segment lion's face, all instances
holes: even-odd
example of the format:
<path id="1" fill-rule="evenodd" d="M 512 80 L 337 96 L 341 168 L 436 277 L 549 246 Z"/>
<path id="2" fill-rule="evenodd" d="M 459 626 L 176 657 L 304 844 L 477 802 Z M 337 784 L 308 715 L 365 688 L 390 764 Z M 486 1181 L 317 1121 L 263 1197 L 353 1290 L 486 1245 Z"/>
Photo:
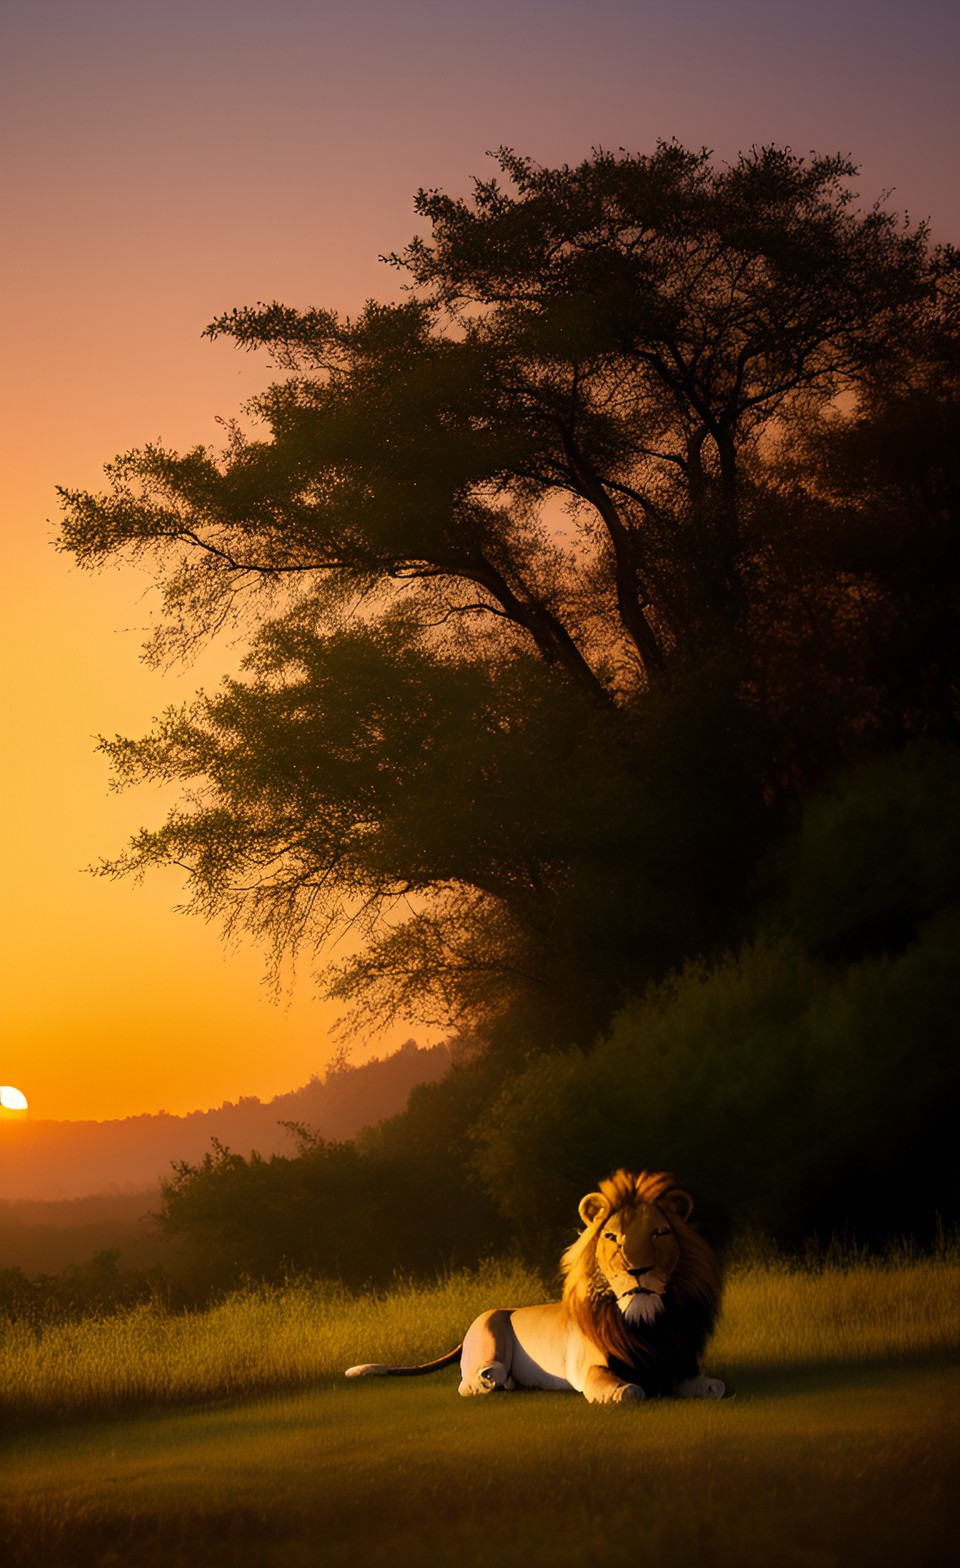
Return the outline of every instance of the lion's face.
<path id="1" fill-rule="evenodd" d="M 664 1293 L 681 1257 L 681 1246 L 670 1220 L 687 1214 L 689 1202 L 685 1194 L 675 1191 L 656 1204 L 643 1203 L 612 1211 L 599 1193 L 588 1195 L 581 1206 L 582 1217 L 596 1224 L 594 1289 L 614 1296 L 620 1310 L 628 1322 L 652 1322 L 662 1308 Z M 593 1199 L 600 1199 L 602 1207 L 595 1205 Z"/>

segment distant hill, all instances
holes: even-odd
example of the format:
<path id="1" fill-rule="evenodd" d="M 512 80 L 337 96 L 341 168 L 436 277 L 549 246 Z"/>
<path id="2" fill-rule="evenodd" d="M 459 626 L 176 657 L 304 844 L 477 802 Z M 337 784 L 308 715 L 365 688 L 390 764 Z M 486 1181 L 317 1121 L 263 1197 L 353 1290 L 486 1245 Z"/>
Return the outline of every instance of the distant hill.
<path id="1" fill-rule="evenodd" d="M 402 1110 L 413 1085 L 440 1078 L 450 1065 L 458 1045 L 448 1042 L 420 1049 L 412 1039 L 392 1055 L 357 1066 L 342 1066 L 268 1102 L 251 1097 L 180 1117 L 163 1113 L 102 1122 L 36 1120 L 4 1121 L 0 1146 L 0 1227 L 16 1217 L 9 1210 L 23 1200 L 70 1201 L 92 1195 L 155 1192 L 175 1161 L 200 1161 L 215 1139 L 245 1157 L 254 1149 L 264 1156 L 295 1152 L 295 1143 L 282 1121 L 302 1123 L 331 1140 L 348 1140 L 364 1125 L 371 1125 Z"/>

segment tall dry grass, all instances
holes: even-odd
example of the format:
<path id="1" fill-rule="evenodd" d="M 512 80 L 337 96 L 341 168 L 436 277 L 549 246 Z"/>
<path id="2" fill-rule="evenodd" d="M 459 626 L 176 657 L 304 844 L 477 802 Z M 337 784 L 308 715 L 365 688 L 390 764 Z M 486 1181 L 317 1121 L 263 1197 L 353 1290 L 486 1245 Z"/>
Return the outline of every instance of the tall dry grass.
<path id="1" fill-rule="evenodd" d="M 805 1271 L 767 1266 L 744 1267 L 732 1273 L 725 1294 L 723 1315 L 707 1352 L 711 1366 L 795 1366 L 931 1356 L 960 1350 L 960 1264 L 925 1262 L 880 1266 L 867 1263 Z"/>
<path id="2" fill-rule="evenodd" d="M 0 1410 L 8 1416 L 50 1417 L 237 1398 L 276 1388 L 297 1388 L 341 1373 L 350 1363 L 376 1359 L 413 1362 L 430 1359 L 457 1344 L 471 1318 L 495 1301 L 520 1304 L 543 1298 L 544 1285 L 520 1265 L 491 1265 L 478 1271 L 452 1273 L 430 1286 L 399 1283 L 387 1293 L 352 1293 L 330 1282 L 295 1279 L 281 1286 L 249 1286 L 206 1311 L 169 1315 L 157 1304 L 145 1303 L 117 1314 L 38 1326 L 15 1322 L 0 1323 Z"/>
<path id="3" fill-rule="evenodd" d="M 538 1276 L 516 1263 L 451 1274 L 431 1285 L 398 1284 L 387 1293 L 353 1293 L 330 1283 L 300 1279 L 278 1287 L 248 1287 L 204 1312 L 168 1316 L 158 1305 L 144 1304 L 112 1316 L 35 1326 L 14 1322 L 0 1323 L 0 1408 L 9 1423 L 242 1398 L 275 1389 L 302 1387 L 339 1376 L 348 1365 L 365 1360 L 410 1363 L 431 1359 L 457 1344 L 474 1315 L 493 1305 L 520 1305 L 550 1298 L 551 1291 Z M 940 1355 L 960 1349 L 960 1264 L 953 1261 L 911 1261 L 882 1267 L 865 1263 L 798 1270 L 772 1261 L 734 1268 L 726 1289 L 722 1320 L 706 1355 L 708 1367 L 719 1374 L 752 1366 L 783 1367 Z"/>

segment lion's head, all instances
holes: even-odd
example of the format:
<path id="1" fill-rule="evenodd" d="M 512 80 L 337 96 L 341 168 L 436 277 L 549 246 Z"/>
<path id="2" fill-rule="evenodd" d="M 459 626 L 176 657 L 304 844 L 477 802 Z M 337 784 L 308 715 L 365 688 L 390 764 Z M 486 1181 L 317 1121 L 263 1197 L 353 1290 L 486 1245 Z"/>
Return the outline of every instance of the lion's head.
<path id="1" fill-rule="evenodd" d="M 632 1174 L 622 1169 L 582 1199 L 578 1211 L 587 1228 L 563 1256 L 565 1305 L 584 1331 L 607 1351 L 626 1359 L 636 1348 L 636 1335 L 673 1315 L 702 1322 L 704 1338 L 717 1314 L 720 1292 L 720 1266 L 711 1248 L 688 1224 L 693 1200 L 664 1172 Z"/>

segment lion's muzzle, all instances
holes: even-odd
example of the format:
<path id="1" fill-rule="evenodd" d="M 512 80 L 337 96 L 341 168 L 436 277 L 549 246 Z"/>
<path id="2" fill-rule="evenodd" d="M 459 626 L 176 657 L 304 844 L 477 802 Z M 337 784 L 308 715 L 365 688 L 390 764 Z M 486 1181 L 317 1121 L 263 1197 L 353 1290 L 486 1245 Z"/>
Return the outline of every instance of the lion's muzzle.
<path id="1" fill-rule="evenodd" d="M 637 1282 L 633 1290 L 625 1294 L 631 1294 L 641 1292 L 662 1296 L 667 1288 L 668 1280 L 659 1272 L 652 1270 L 633 1269 L 627 1271 Z"/>

